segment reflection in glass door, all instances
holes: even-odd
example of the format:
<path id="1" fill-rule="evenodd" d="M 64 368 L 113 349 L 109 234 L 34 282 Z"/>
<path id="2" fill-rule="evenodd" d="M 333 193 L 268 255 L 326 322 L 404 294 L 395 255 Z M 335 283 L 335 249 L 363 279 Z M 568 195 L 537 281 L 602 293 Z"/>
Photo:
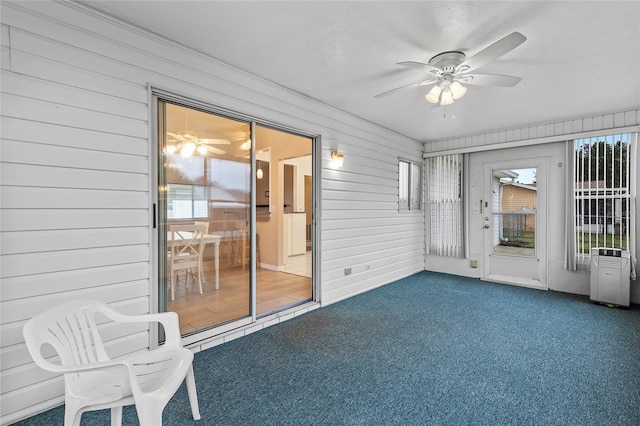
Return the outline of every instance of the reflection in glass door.
<path id="1" fill-rule="evenodd" d="M 312 207 L 313 189 L 312 156 L 313 138 L 291 134 L 170 102 L 158 100 L 158 219 L 159 311 L 172 311 L 178 313 L 182 335 L 195 341 L 253 321 L 259 317 L 312 300 Z M 196 228 L 176 234 L 177 227 L 185 225 L 204 229 L 201 254 L 198 249 L 200 241 L 192 241 L 188 238 L 197 234 Z M 293 172 L 285 184 L 284 170 Z M 200 333 L 208 329 L 206 337 Z"/>
<path id="2" fill-rule="evenodd" d="M 250 316 L 250 270 L 245 267 L 250 220 L 251 168 L 251 124 L 159 100 L 158 111 L 159 133 L 159 210 L 160 272 L 160 310 L 178 312 L 181 332 L 185 335 Z M 172 264 L 168 250 L 175 242 L 170 232 L 175 225 L 202 224 L 205 228 L 202 253 L 195 268 L 171 271 Z M 172 277 L 175 281 L 173 293 L 169 284 Z M 183 251 L 177 254 L 186 258 L 190 253 Z"/>

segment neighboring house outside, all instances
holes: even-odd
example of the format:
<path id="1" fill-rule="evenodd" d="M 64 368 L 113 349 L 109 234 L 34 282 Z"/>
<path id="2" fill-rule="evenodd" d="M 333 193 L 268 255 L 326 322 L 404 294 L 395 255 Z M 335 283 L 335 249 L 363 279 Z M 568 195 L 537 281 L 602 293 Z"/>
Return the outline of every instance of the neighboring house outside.
<path id="1" fill-rule="evenodd" d="M 502 210 L 505 212 L 517 212 L 536 211 L 536 206 L 537 191 L 534 185 L 523 184 L 515 182 L 502 183 Z M 514 225 L 519 229 L 526 231 L 531 231 L 535 230 L 535 215 L 519 215 L 513 217 Z"/>
<path id="2" fill-rule="evenodd" d="M 577 206 L 577 218 L 576 227 L 578 232 L 601 234 L 613 234 L 626 233 L 626 224 L 624 219 L 628 208 L 628 203 L 626 199 L 627 188 L 609 187 L 603 179 L 598 181 L 576 182 L 576 195 L 578 199 L 584 198 Z M 607 202 L 601 197 L 612 194 L 621 196 L 618 198 L 614 198 L 612 202 Z"/>

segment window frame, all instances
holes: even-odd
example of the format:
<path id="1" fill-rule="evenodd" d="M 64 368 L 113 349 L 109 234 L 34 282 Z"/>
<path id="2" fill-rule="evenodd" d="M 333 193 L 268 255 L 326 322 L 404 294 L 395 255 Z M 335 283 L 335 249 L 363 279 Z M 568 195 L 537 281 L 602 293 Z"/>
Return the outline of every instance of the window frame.
<path id="1" fill-rule="evenodd" d="M 467 232 L 465 214 L 465 167 L 467 160 L 463 154 L 446 154 L 427 158 L 425 162 L 425 170 L 426 190 L 425 199 L 426 221 L 426 254 L 456 258 L 466 258 L 466 236 Z M 436 186 L 440 190 L 436 193 L 432 192 Z M 444 189 L 444 196 L 439 192 Z"/>
<path id="2" fill-rule="evenodd" d="M 423 191 L 424 193 L 423 165 L 419 163 L 399 157 L 398 162 L 398 212 L 404 212 L 423 211 Z M 416 180 L 420 183 L 416 188 L 414 184 Z M 417 179 L 415 174 L 417 171 Z"/>
<path id="3" fill-rule="evenodd" d="M 576 138 L 571 141 L 573 161 L 571 183 L 573 194 L 570 207 L 572 212 L 571 226 L 567 237 L 572 238 L 568 255 L 574 257 L 575 261 L 569 263 L 570 270 L 579 265 L 584 266 L 589 264 L 590 254 L 592 246 L 615 248 L 635 253 L 635 208 L 636 197 L 635 178 L 637 165 L 636 156 L 637 133 L 629 132 L 615 132 L 592 137 Z M 592 162 L 600 165 L 601 159 L 605 167 L 600 176 L 600 166 L 594 168 Z M 626 144 L 625 150 L 620 149 L 617 154 L 615 146 L 619 143 L 621 148 Z M 618 231 L 614 228 L 617 223 L 625 224 Z M 605 149 L 600 153 L 600 144 L 604 144 Z M 615 163 L 623 159 L 623 151 L 625 164 Z M 611 155 L 606 154 L 610 145 Z M 595 160 L 591 160 L 595 150 Z M 589 180 L 583 180 L 588 174 Z M 617 208 L 616 200 L 621 204 Z M 592 231 L 595 226 L 595 238 Z M 618 166 L 618 173 L 614 175 Z M 626 209 L 621 208 L 626 204 Z M 619 214 L 615 213 L 619 209 Z M 592 211 L 596 212 L 593 216 Z"/>

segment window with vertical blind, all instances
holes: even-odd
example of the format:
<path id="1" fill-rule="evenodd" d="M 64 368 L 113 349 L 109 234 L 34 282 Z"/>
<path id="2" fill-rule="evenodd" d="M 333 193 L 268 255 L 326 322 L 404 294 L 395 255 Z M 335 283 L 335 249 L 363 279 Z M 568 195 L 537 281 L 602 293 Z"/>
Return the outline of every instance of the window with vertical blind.
<path id="1" fill-rule="evenodd" d="M 463 201 L 462 186 L 463 172 L 463 154 L 453 154 L 434 157 L 427 159 L 428 193 L 429 216 L 430 216 L 429 254 L 453 257 L 460 257 L 464 256 Z"/>
<path id="2" fill-rule="evenodd" d="M 399 162 L 399 211 L 414 210 L 421 210 L 421 205 L 422 181 L 421 177 L 421 165 L 400 159 Z"/>
<path id="3" fill-rule="evenodd" d="M 573 140 L 573 160 L 574 182 L 573 231 L 569 233 L 574 239 L 573 244 L 578 264 L 586 263 L 590 255 L 590 248 L 597 247 L 618 248 L 631 251 L 635 250 L 633 205 L 635 197 L 634 172 L 636 165 L 632 139 L 637 136 L 630 134 L 617 134 Z"/>

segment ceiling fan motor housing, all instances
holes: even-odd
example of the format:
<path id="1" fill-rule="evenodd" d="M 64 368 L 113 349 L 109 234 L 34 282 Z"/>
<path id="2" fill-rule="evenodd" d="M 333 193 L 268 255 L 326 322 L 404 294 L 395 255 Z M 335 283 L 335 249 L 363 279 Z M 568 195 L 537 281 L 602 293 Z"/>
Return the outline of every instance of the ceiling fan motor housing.
<path id="1" fill-rule="evenodd" d="M 443 73 L 447 73 L 450 74 L 455 72 L 457 66 L 464 62 L 466 58 L 465 54 L 459 51 L 447 51 L 439 54 L 433 57 L 429 60 L 428 64 L 434 67 L 441 69 Z"/>

